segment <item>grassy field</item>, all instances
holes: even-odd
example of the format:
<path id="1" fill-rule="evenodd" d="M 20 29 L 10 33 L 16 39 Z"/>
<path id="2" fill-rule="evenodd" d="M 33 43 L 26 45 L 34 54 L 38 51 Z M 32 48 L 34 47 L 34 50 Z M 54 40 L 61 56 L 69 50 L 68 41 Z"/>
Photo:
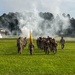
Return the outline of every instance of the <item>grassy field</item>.
<path id="1" fill-rule="evenodd" d="M 36 45 L 36 43 L 34 40 L 35 49 L 33 53 L 33 55 L 30 55 L 29 53 L 28 46 L 24 48 L 24 49 L 21 55 L 17 53 L 17 51 L 16 40 L 14 39 L 0 39 L 0 75 L 75 75 L 75 42 L 66 42 L 65 47 L 62 51 L 60 48 L 60 44 L 58 42 L 58 50 L 56 54 L 55 55 L 51 52 L 49 55 L 45 55 L 45 53 L 41 50 L 38 49 Z"/>

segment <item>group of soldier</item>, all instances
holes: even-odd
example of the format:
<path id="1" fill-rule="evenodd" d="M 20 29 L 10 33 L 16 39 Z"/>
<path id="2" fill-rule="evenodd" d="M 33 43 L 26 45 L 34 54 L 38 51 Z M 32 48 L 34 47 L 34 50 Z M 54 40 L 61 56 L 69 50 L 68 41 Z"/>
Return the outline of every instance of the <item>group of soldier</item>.
<path id="1" fill-rule="evenodd" d="M 49 54 L 51 50 L 54 54 L 57 52 L 57 47 L 58 45 L 55 39 L 51 37 L 48 36 L 47 38 L 43 37 L 41 37 L 37 38 L 36 43 L 38 48 L 44 51 L 46 53 L 44 54 Z M 21 54 L 22 52 L 22 51 L 27 44 L 27 40 L 25 36 L 25 38 L 21 37 L 20 36 L 17 40 L 18 53 Z M 34 48 L 34 45 L 32 41 L 30 41 L 28 46 L 29 52 L 30 50 L 30 54 L 31 56 Z M 62 50 L 64 47 L 65 41 L 62 36 L 60 40 L 61 48 Z"/>
<path id="2" fill-rule="evenodd" d="M 38 38 L 37 41 L 37 47 L 43 50 L 44 50 L 45 54 L 49 54 L 50 50 L 51 51 L 54 53 L 58 52 L 57 51 L 57 43 L 55 39 L 48 36 L 47 38 L 43 37 L 44 38 L 40 37 Z"/>
<path id="3" fill-rule="evenodd" d="M 27 42 L 26 36 L 25 38 L 21 37 L 20 36 L 17 40 L 17 43 L 18 53 L 21 54 L 23 49 L 24 49 L 25 46 L 26 48 Z M 30 49 L 30 55 L 32 55 L 32 52 L 34 48 L 34 46 L 31 40 L 28 46 L 29 51 Z"/>

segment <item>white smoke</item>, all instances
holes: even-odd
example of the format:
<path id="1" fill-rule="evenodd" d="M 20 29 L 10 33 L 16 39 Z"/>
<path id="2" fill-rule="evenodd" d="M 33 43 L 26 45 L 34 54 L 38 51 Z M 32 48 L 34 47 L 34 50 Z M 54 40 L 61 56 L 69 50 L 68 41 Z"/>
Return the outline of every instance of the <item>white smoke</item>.
<path id="1" fill-rule="evenodd" d="M 21 36 L 25 37 L 29 37 L 29 33 L 31 29 L 34 37 L 40 36 L 44 36 L 42 37 L 46 36 L 50 36 L 54 37 L 59 30 L 61 30 L 60 28 L 62 28 L 62 34 L 64 31 L 64 30 L 68 28 L 70 24 L 69 21 L 68 17 L 63 17 L 61 14 L 60 6 L 62 2 L 63 1 L 59 0 L 55 1 L 56 0 L 50 1 L 53 3 L 50 5 L 46 5 L 44 0 L 44 3 L 43 0 L 41 0 L 42 9 L 43 8 L 47 8 L 49 12 L 50 12 L 54 15 L 54 19 L 52 21 L 46 20 L 45 20 L 39 16 L 38 7 L 37 9 L 38 5 L 37 4 L 33 2 L 32 5 L 32 11 L 34 12 L 24 12 L 20 13 L 20 15 L 18 17 L 19 22 L 19 26 L 22 32 Z M 48 2 L 48 0 L 47 0 L 47 4 Z M 58 17 L 57 15 L 58 13 Z"/>
<path id="2" fill-rule="evenodd" d="M 0 34 L 0 38 L 2 38 L 1 32 Z"/>
<path id="3" fill-rule="evenodd" d="M 40 36 L 44 36 L 42 37 L 47 36 L 53 36 L 54 37 L 59 30 L 61 30 L 60 28 L 62 27 L 62 32 L 63 34 L 64 30 L 68 28 L 70 24 L 69 21 L 70 20 L 66 17 L 61 16 L 63 15 L 56 16 L 52 21 L 48 20 L 45 20 L 40 17 L 39 14 L 32 13 L 28 12 L 30 13 L 21 13 L 21 15 L 19 17 L 19 26 L 22 32 L 21 36 L 25 37 L 29 37 L 29 33 L 31 29 L 34 37 Z"/>
<path id="4" fill-rule="evenodd" d="M 42 21 L 37 17 L 39 16 L 37 16 L 33 13 L 22 13 L 19 19 L 19 23 L 20 25 L 19 26 L 22 32 L 21 36 L 25 37 L 29 37 L 29 33 L 32 29 L 32 32 L 37 30 L 35 29 L 38 29 L 39 21 Z M 22 34 L 23 34 L 23 35 L 22 36 Z"/>

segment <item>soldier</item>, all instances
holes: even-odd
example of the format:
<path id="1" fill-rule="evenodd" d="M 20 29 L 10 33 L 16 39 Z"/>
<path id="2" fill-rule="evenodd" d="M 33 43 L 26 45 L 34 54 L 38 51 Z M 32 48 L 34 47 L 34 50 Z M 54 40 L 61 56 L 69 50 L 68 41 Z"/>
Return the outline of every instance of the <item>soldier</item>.
<path id="1" fill-rule="evenodd" d="M 17 40 L 17 41 L 18 53 L 22 54 L 20 53 L 22 53 L 23 43 L 21 38 L 23 37 L 19 37 Z"/>
<path id="2" fill-rule="evenodd" d="M 55 39 L 53 37 L 52 42 L 52 48 L 54 55 L 57 51 L 57 45 L 58 45 Z"/>
<path id="3" fill-rule="evenodd" d="M 46 40 L 44 44 L 44 48 L 45 54 L 49 54 L 49 41 Z"/>
<path id="4" fill-rule="evenodd" d="M 63 37 L 63 35 L 60 40 L 61 48 L 62 50 L 64 47 L 65 41 Z"/>
<path id="5" fill-rule="evenodd" d="M 30 55 L 32 55 L 32 52 L 34 48 L 34 46 L 32 42 L 30 42 L 29 45 Z"/>
<path id="6" fill-rule="evenodd" d="M 26 48 L 27 42 L 26 36 L 23 40 L 23 50 L 24 48 L 25 46 Z"/>

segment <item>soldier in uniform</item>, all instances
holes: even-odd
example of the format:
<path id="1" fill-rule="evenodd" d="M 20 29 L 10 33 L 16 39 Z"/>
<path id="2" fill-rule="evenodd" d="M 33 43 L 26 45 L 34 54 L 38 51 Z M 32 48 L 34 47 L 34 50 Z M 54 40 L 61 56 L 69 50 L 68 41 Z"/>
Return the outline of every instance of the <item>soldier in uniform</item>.
<path id="1" fill-rule="evenodd" d="M 32 52 L 34 48 L 34 46 L 32 42 L 30 42 L 29 45 L 30 55 L 32 55 Z"/>
<path id="2" fill-rule="evenodd" d="M 23 50 L 25 46 L 26 48 L 27 42 L 26 36 L 23 40 L 23 45 L 24 43 Z"/>
<path id="3" fill-rule="evenodd" d="M 65 44 L 65 39 L 64 41 L 63 35 L 60 40 L 61 48 L 62 49 L 63 49 Z"/>
<path id="4" fill-rule="evenodd" d="M 44 48 L 45 54 L 49 54 L 49 41 L 46 40 L 44 44 Z"/>
<path id="5" fill-rule="evenodd" d="M 57 45 L 58 45 L 55 39 L 53 37 L 52 42 L 52 48 L 54 55 L 57 51 Z"/>
<path id="6" fill-rule="evenodd" d="M 30 31 L 30 41 L 29 46 L 28 46 L 30 51 L 30 55 L 32 55 L 32 52 L 34 48 L 32 36 L 32 33 Z"/>
<path id="7" fill-rule="evenodd" d="M 23 45 L 22 37 L 19 37 L 17 40 L 17 41 L 18 53 L 22 54 L 20 53 L 22 53 Z"/>

